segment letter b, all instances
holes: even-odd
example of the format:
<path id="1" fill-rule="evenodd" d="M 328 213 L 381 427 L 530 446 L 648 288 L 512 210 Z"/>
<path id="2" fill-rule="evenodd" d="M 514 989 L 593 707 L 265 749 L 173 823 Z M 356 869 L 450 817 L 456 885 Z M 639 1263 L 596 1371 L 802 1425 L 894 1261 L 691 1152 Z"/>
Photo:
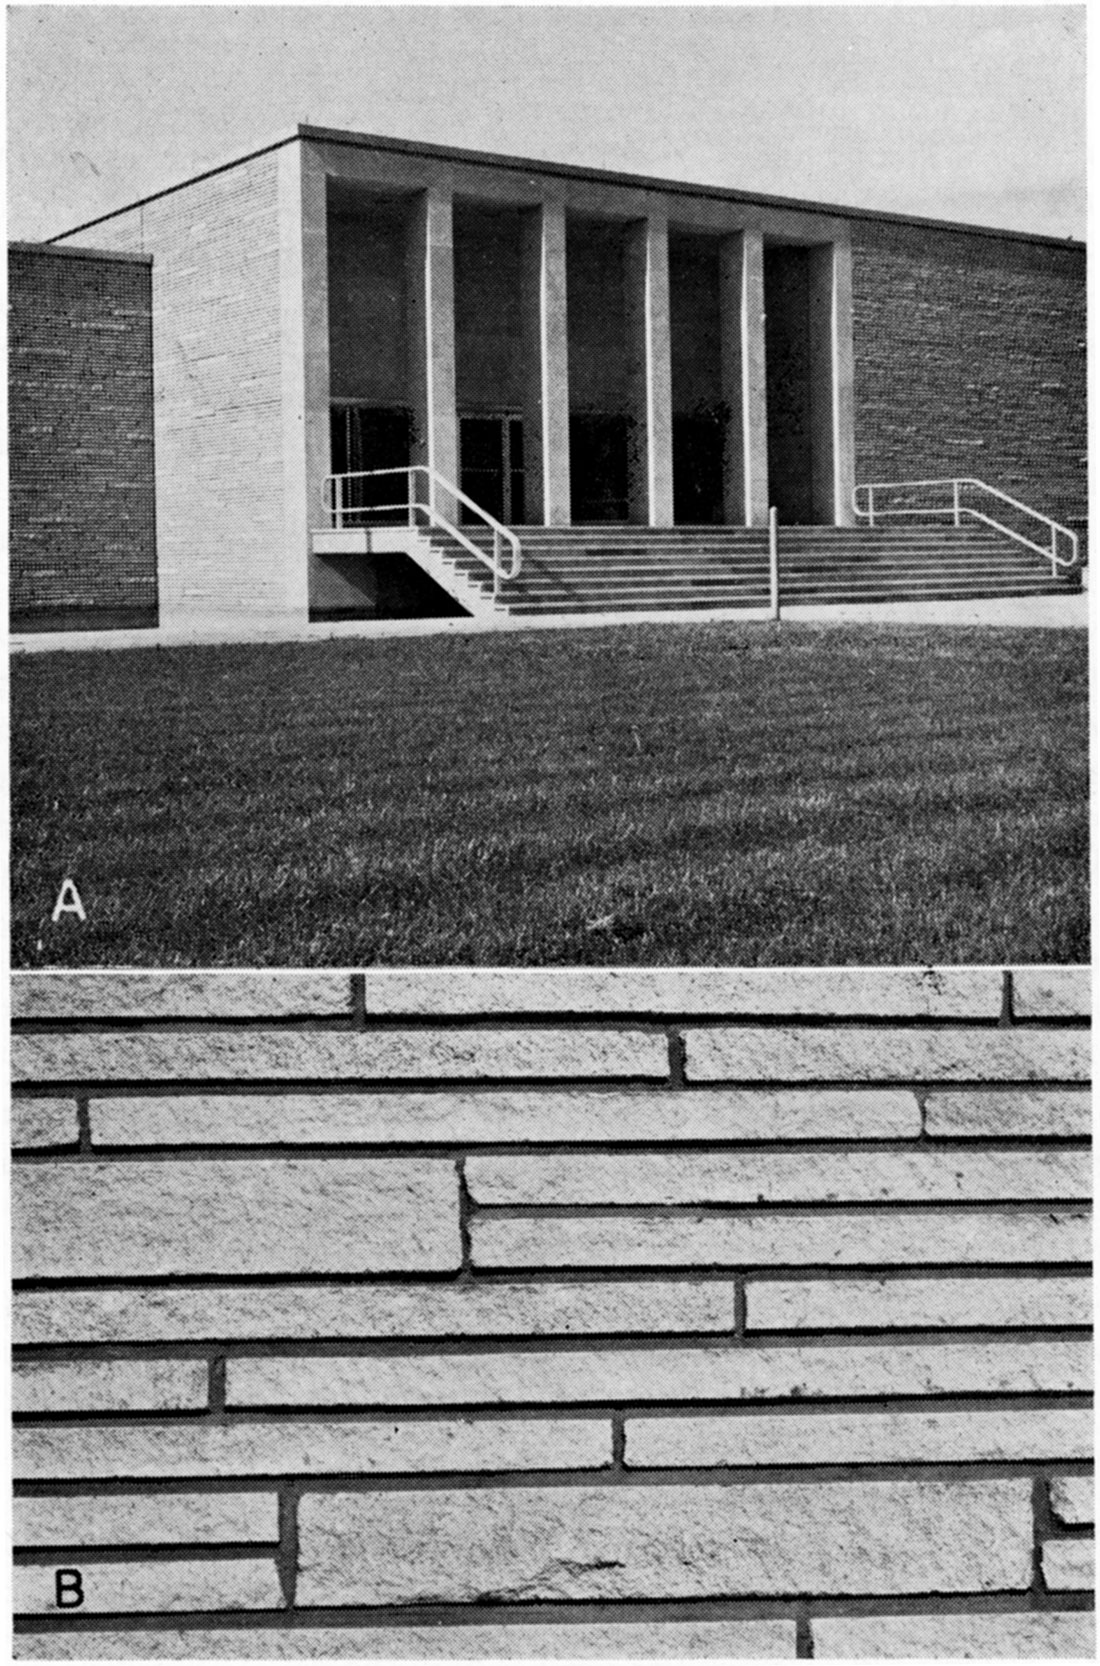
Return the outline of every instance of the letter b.
<path id="1" fill-rule="evenodd" d="M 81 1572 L 75 1569 L 68 1568 L 55 1570 L 56 1607 L 60 1609 L 77 1608 L 83 1605 L 84 1597 Z"/>

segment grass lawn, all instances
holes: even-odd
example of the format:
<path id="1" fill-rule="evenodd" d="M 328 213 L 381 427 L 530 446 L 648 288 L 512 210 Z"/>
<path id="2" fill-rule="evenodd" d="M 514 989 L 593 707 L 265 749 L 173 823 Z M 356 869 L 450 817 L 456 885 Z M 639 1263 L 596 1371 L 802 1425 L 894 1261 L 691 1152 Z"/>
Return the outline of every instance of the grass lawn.
<path id="1" fill-rule="evenodd" d="M 1088 960 L 1087 644 L 1084 632 L 728 624 L 28 656 L 13 662 L 13 965 L 719 964 L 738 965 Z M 64 876 L 76 881 L 88 918 L 50 918 Z"/>

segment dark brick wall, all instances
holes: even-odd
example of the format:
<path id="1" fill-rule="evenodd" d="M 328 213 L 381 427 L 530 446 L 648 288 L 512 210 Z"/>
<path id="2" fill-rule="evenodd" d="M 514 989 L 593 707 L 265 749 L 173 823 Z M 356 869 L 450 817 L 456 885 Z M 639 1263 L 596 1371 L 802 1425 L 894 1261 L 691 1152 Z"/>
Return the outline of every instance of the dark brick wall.
<path id="1" fill-rule="evenodd" d="M 157 622 L 150 261 L 16 244 L 9 249 L 10 604 L 13 628 Z"/>
<path id="2" fill-rule="evenodd" d="M 1081 527 L 1087 511 L 1086 477 L 1085 250 L 926 227 L 853 222 L 853 311 L 857 482 L 971 474 L 1069 524 Z"/>

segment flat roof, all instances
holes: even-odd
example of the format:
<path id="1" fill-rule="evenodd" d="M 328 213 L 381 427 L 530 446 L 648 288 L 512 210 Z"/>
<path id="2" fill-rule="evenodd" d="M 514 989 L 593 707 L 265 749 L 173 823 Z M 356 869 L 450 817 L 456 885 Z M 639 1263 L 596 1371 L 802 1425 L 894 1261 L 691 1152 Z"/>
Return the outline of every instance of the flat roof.
<path id="1" fill-rule="evenodd" d="M 1082 240 L 949 220 L 763 194 L 718 186 L 467 149 L 299 123 L 292 132 L 262 146 L 90 220 L 46 240 L 47 245 L 62 237 L 69 237 L 198 182 L 227 171 L 299 140 L 451 161 L 476 166 L 656 191 L 668 191 L 710 199 L 840 218 L 930 228 L 1055 247 L 1085 250 Z"/>
<path id="2" fill-rule="evenodd" d="M 154 258 L 152 254 L 99 249 L 83 245 L 78 247 L 58 247 L 49 241 L 42 242 L 11 241 L 8 245 L 8 252 L 44 256 L 143 264 L 151 267 Z"/>

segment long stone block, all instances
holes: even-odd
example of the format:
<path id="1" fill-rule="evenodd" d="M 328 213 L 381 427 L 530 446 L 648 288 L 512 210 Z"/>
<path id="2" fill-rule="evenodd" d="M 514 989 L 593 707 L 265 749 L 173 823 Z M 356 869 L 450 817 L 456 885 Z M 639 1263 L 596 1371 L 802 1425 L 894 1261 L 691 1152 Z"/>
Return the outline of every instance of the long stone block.
<path id="1" fill-rule="evenodd" d="M 1042 1569 L 1044 1583 L 1049 1591 L 1092 1590 L 1095 1584 L 1095 1545 L 1091 1537 L 1057 1540 L 1048 1540 L 1042 1547 Z"/>
<path id="2" fill-rule="evenodd" d="M 1092 1524 L 1095 1518 L 1095 1484 L 1092 1477 L 1059 1477 L 1050 1483 L 1050 1506 L 1053 1514 L 1060 1521 L 1068 1525 Z"/>
<path id="3" fill-rule="evenodd" d="M 149 1020 L 182 1018 L 211 1019 L 337 1016 L 351 1012 L 351 977 L 342 973 L 226 972 L 176 972 L 15 974 L 12 980 L 12 1019 L 84 1020 L 137 1018 Z"/>
<path id="4" fill-rule="evenodd" d="M 18 1614 L 47 1614 L 60 1618 L 75 1614 L 191 1612 L 281 1608 L 284 1604 L 274 1562 L 269 1559 L 240 1560 L 174 1561 L 63 1564 L 80 1573 L 83 1600 L 78 1608 L 58 1607 L 56 1568 L 48 1565 L 18 1566 L 13 1571 L 13 1609 Z"/>
<path id="5" fill-rule="evenodd" d="M 1053 1209 L 1043 1212 L 897 1210 L 879 1214 L 776 1214 L 651 1218 L 607 1215 L 582 1218 L 474 1218 L 471 1227 L 472 1256 L 477 1267 L 716 1266 L 836 1266 L 981 1263 L 1087 1262 L 1090 1257 L 1089 1212 L 1084 1209 Z"/>
<path id="6" fill-rule="evenodd" d="M 198 1629 L 23 1634 L 15 1639 L 15 1658 L 178 1659 L 583 1659 L 793 1659 L 796 1655 L 796 1628 L 790 1619 L 730 1621 L 657 1620 L 634 1622 L 513 1623 L 411 1626 Z"/>
<path id="7" fill-rule="evenodd" d="M 1013 1014 L 1018 1019 L 1038 1019 L 1087 1018 L 1091 1010 L 1091 969 L 1087 966 L 1056 967 L 1019 969 L 1013 973 Z"/>
<path id="8" fill-rule="evenodd" d="M 210 1494 L 88 1495 L 42 1498 L 17 1498 L 14 1503 L 14 1543 L 18 1548 L 80 1547 L 225 1543 L 275 1543 L 279 1540 L 278 1501 L 275 1492 L 219 1492 Z"/>
<path id="9" fill-rule="evenodd" d="M 645 1141 L 662 1144 L 685 1140 L 889 1138 L 917 1136 L 922 1128 L 916 1096 L 897 1090 L 694 1091 L 690 1092 L 630 1091 L 465 1092 L 457 1089 L 446 1093 L 170 1095 L 93 1098 L 89 1109 L 93 1141 L 101 1145 L 334 1144 L 618 1143 Z"/>
<path id="10" fill-rule="evenodd" d="M 1091 1457 L 1093 1436 L 1091 1412 L 1080 1410 L 998 1410 L 991 1411 L 796 1415 L 748 1414 L 706 1417 L 629 1418 L 626 1423 L 625 1460 L 629 1467 L 644 1468 L 873 1463 L 880 1464 L 969 1462 L 1052 1461 Z"/>
<path id="11" fill-rule="evenodd" d="M 363 1033 L 339 1031 L 141 1031 L 133 1033 L 16 1034 L 10 1053 L 14 1081 L 27 1082 L 286 1080 L 565 1078 L 574 1077 L 664 1079 L 670 1073 L 666 1037 L 641 1030 L 584 1030 L 518 1029 L 424 1030 Z"/>
<path id="12" fill-rule="evenodd" d="M 1086 1341 L 1029 1343 L 1001 1342 L 843 1347 L 608 1349 L 429 1355 L 419 1353 L 401 1358 L 239 1358 L 226 1362 L 226 1400 L 231 1406 L 400 1406 L 709 1400 L 965 1392 L 1086 1392 L 1091 1385 L 1091 1348 Z"/>
<path id="13" fill-rule="evenodd" d="M 15 1344 L 344 1339 L 642 1333 L 729 1332 L 734 1326 L 734 1287 L 729 1281 L 662 1280 L 545 1283 L 493 1282 L 474 1287 L 412 1286 L 273 1285 L 85 1290 L 16 1291 L 12 1299 L 12 1331 Z"/>
<path id="14" fill-rule="evenodd" d="M 13 1149 L 75 1146 L 79 1140 L 79 1127 L 75 1100 L 66 1098 L 13 1098 L 11 1105 L 11 1145 Z"/>
<path id="15" fill-rule="evenodd" d="M 1091 1281 L 1086 1277 L 919 1279 L 750 1281 L 746 1291 L 746 1327 L 750 1330 L 834 1330 L 956 1328 L 1033 1328 L 1087 1325 L 1092 1321 Z"/>
<path id="16" fill-rule="evenodd" d="M 14 1276 L 40 1277 L 432 1271 L 449 1271 L 461 1263 L 457 1179 L 453 1164 L 439 1160 L 291 1159 L 249 1161 L 72 1163 L 17 1165 L 13 1173 Z"/>
<path id="17" fill-rule="evenodd" d="M 1033 1612 L 850 1616 L 814 1616 L 811 1623 L 815 1659 L 992 1659 L 1000 1661 L 1035 1658 L 1093 1659 L 1095 1652 L 1095 1624 L 1092 1612 Z"/>
<path id="18" fill-rule="evenodd" d="M 1088 1137 L 1091 1131 L 1090 1095 L 1081 1091 L 1025 1090 L 1016 1091 L 948 1092 L 930 1094 L 925 1103 L 925 1122 L 927 1133 L 934 1137 Z"/>
<path id="19" fill-rule="evenodd" d="M 861 1595 L 1026 1589 L 1031 1575 L 1030 1484 L 1014 1480 L 989 1482 L 580 1488 L 305 1495 L 300 1512 L 298 1602 L 304 1605 L 372 1605 L 426 1601 L 519 1602 L 834 1593 Z"/>
<path id="20" fill-rule="evenodd" d="M 664 1155 L 632 1152 L 628 1155 L 473 1157 L 466 1162 L 466 1180 L 473 1200 L 482 1205 L 669 1205 L 801 1202 L 934 1202 L 1033 1199 L 1075 1200 L 1090 1197 L 1091 1155 L 1084 1149 L 1067 1152 L 1006 1152 L 880 1151 Z"/>
<path id="21" fill-rule="evenodd" d="M 1089 1080 L 1089 1038 L 1084 1033 L 991 1029 L 926 1030 L 895 1028 L 744 1028 L 685 1030 L 685 1073 L 689 1081 L 790 1082 L 813 1080 L 955 1082 L 970 1081 L 1068 1082 Z"/>
<path id="22" fill-rule="evenodd" d="M 533 1470 L 607 1467 L 611 1457 L 611 1429 L 607 1420 L 575 1419 L 530 1420 L 504 1419 L 393 1422 L 356 1420 L 241 1422 L 221 1424 L 17 1427 L 14 1437 L 14 1476 L 22 1481 L 133 1479 L 190 1479 L 263 1476 Z"/>
<path id="23" fill-rule="evenodd" d="M 205 1361 L 84 1361 L 76 1363 L 40 1363 L 16 1364 L 12 1376 L 12 1410 L 32 1414 L 79 1412 L 162 1411 L 205 1409 L 208 1398 L 208 1373 Z"/>

